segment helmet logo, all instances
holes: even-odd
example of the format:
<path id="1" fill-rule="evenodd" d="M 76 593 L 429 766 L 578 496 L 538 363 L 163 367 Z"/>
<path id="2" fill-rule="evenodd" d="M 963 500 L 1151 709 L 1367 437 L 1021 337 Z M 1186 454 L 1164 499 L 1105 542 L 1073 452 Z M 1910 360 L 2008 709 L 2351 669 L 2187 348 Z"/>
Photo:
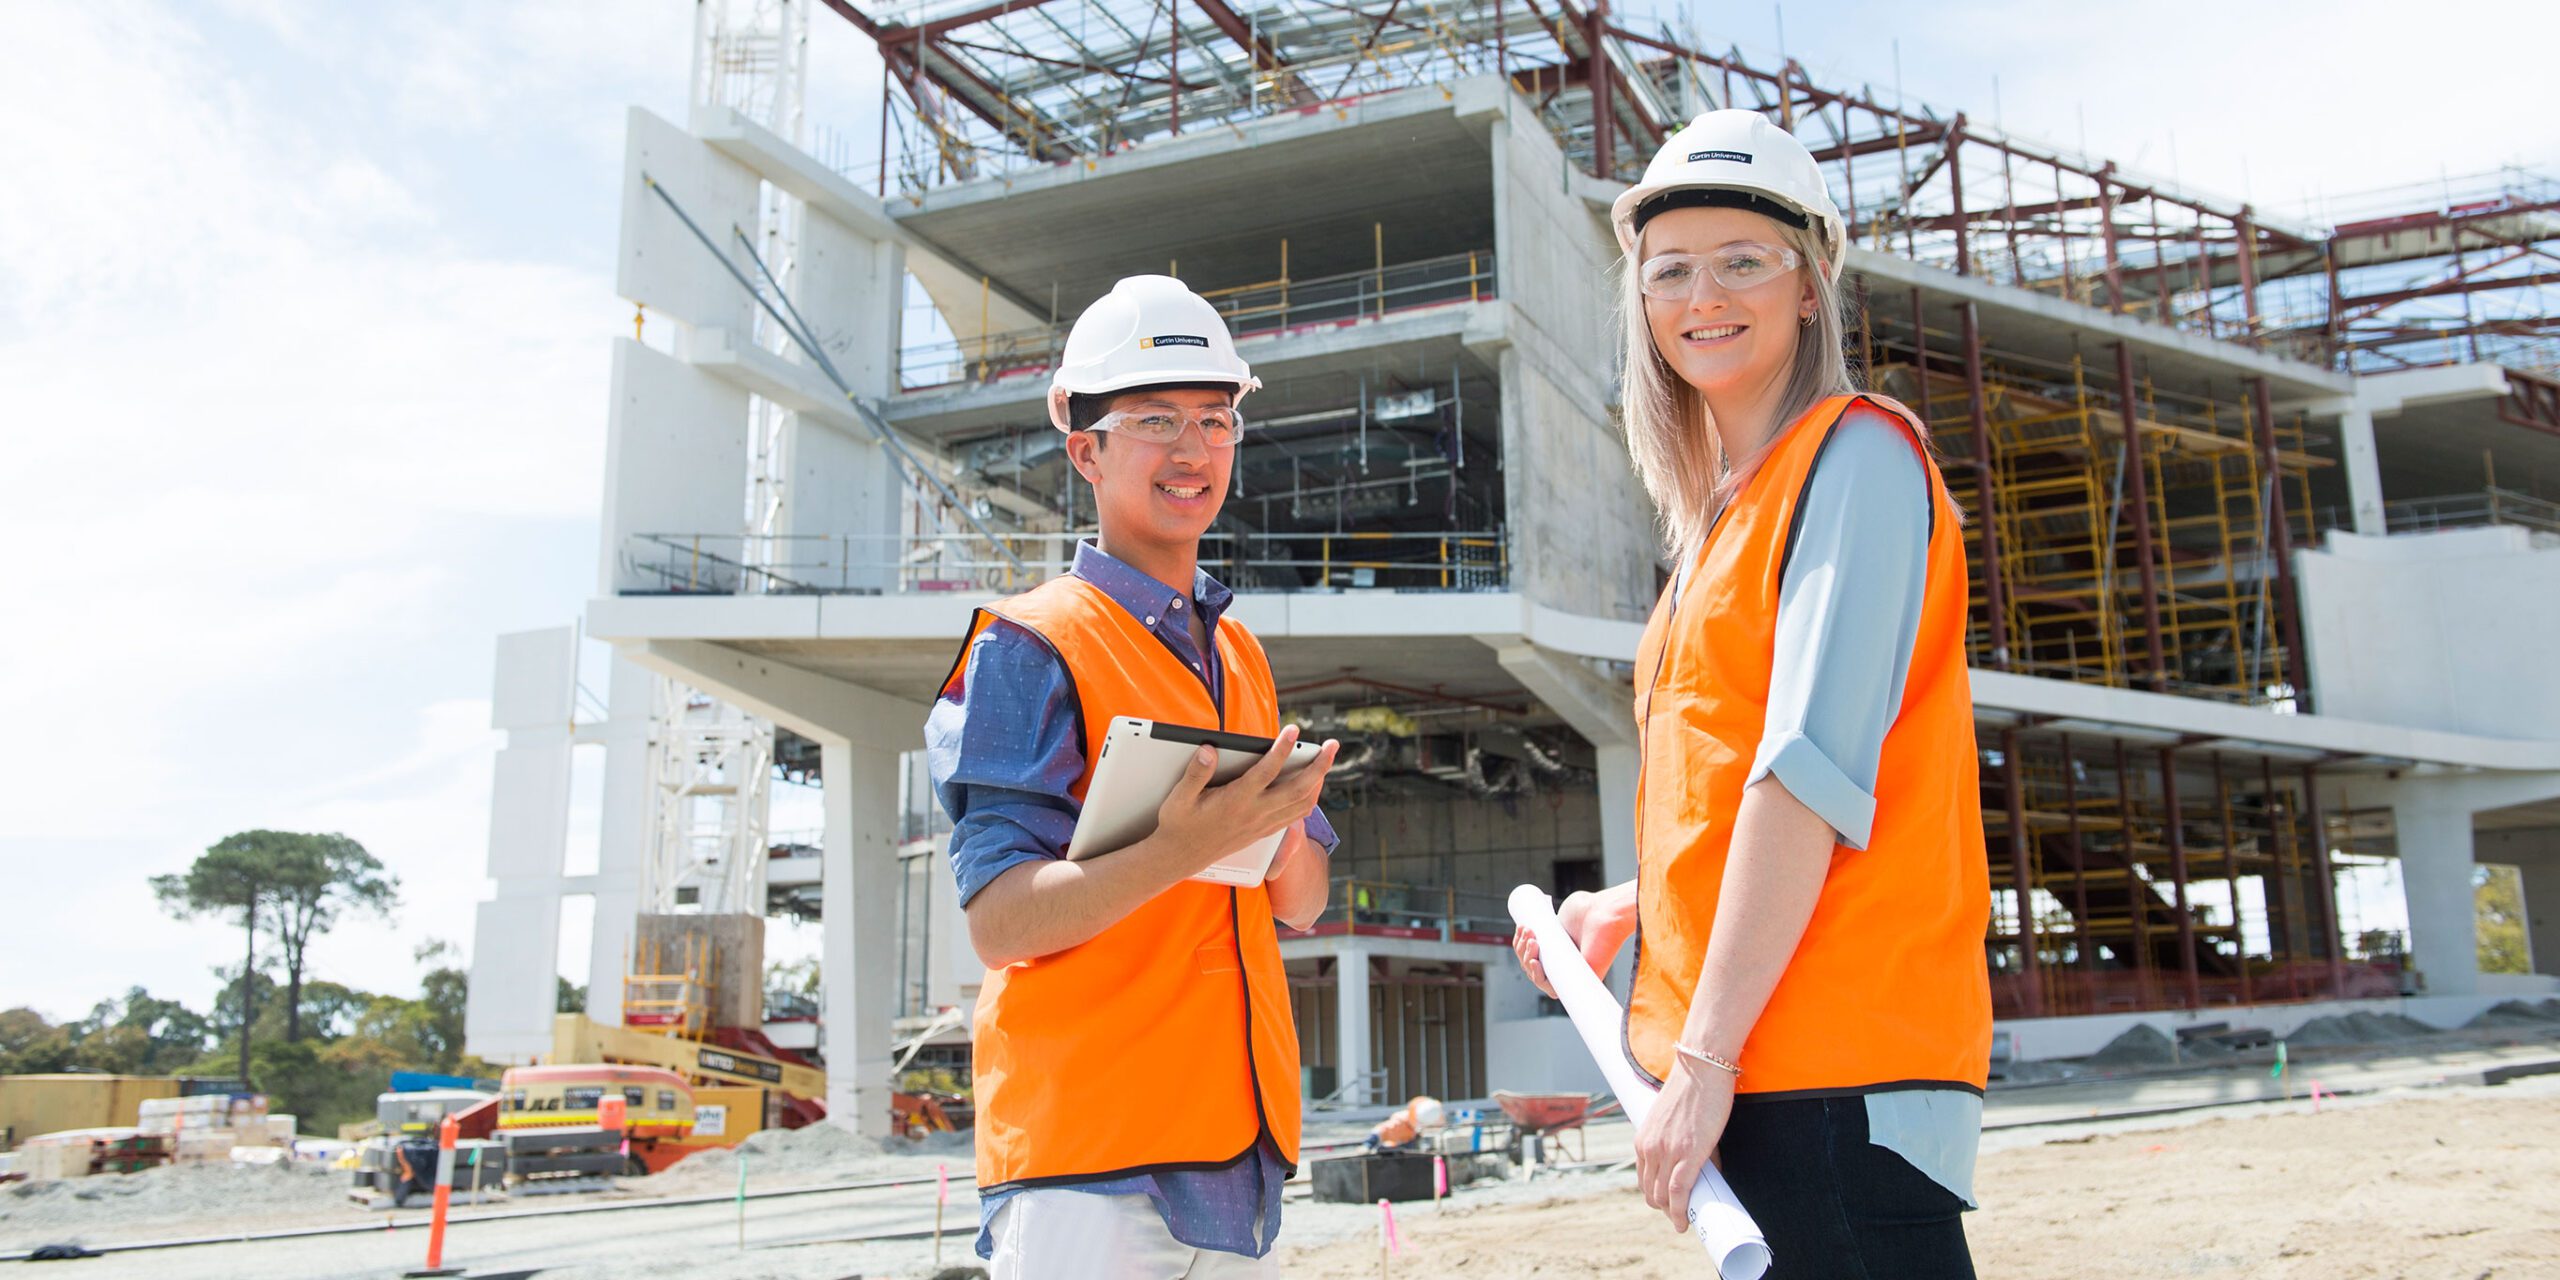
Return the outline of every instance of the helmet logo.
<path id="1" fill-rule="evenodd" d="M 1210 345 L 1205 337 L 1194 335 L 1167 335 L 1140 339 L 1138 346 L 1142 349 L 1151 349 L 1160 347 L 1183 346 L 1206 348 Z"/>
<path id="2" fill-rule="evenodd" d="M 1749 153 L 1727 150 L 1706 150 L 1688 153 L 1687 162 L 1694 163 L 1713 160 L 1734 162 L 1748 164 L 1753 163 L 1753 156 Z"/>

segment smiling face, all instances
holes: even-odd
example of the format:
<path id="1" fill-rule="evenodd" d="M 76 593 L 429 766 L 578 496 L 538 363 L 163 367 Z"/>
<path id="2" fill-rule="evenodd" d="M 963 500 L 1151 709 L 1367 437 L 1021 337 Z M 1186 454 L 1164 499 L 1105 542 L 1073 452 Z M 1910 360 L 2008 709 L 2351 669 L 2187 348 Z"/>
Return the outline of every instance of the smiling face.
<path id="1" fill-rule="evenodd" d="M 1789 376 L 1803 321 L 1815 312 L 1814 267 L 1809 261 L 1739 292 L 1700 271 L 1685 296 L 1667 299 L 1644 298 L 1646 321 L 1656 350 L 1677 377 L 1706 396 L 1711 405 L 1748 404 L 1772 397 Z M 1676 208 L 1646 223 L 1639 242 L 1640 265 L 1668 252 L 1712 256 L 1727 245 L 1744 242 L 1783 247 L 1789 243 L 1786 229 L 1770 218 L 1749 211 L 1725 208 Z"/>
<path id="2" fill-rule="evenodd" d="M 1172 442 L 1156 443 L 1124 435 L 1106 440 L 1110 432 L 1074 431 L 1067 440 L 1068 456 L 1080 475 L 1093 485 L 1099 521 L 1109 542 L 1134 547 L 1142 545 L 1188 555 L 1219 512 L 1228 486 L 1236 449 L 1208 447 L 1196 422 L 1190 424 Z M 1144 389 L 1111 397 L 1106 412 L 1135 409 L 1166 410 L 1185 415 L 1232 404 L 1235 396 L 1226 390 L 1192 389 Z"/>

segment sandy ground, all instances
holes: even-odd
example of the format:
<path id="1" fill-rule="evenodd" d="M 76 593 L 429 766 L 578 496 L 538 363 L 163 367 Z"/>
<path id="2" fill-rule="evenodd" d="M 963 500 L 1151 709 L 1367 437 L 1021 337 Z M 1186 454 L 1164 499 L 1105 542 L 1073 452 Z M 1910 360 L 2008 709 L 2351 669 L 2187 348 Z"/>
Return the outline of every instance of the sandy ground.
<path id="1" fill-rule="evenodd" d="M 2560 1074 L 2491 1087 L 2456 1083 L 2462 1070 L 2536 1051 L 2402 1058 L 2354 1069 L 2333 1062 L 2322 1069 L 2356 1094 L 2313 1115 L 2306 1102 L 2250 1102 L 2229 1093 L 2265 1074 L 2225 1072 L 2132 1085 L 2066 1084 L 1996 1106 L 2009 1123 L 1986 1136 L 1980 1189 L 1986 1208 L 1966 1221 L 1984 1277 L 2165 1276 L 2560 1278 Z M 814 1175 L 924 1171 L 925 1182 L 749 1201 L 743 1240 L 733 1204 L 655 1205 L 590 1216 L 457 1223 L 448 1256 L 479 1275 L 574 1280 L 925 1280 L 938 1272 L 929 1238 L 852 1241 L 846 1237 L 932 1230 L 931 1167 L 949 1154 L 885 1151 L 820 1135 L 750 1153 L 750 1184 L 805 1183 Z M 1391 1277 L 1700 1277 L 1697 1249 L 1636 1199 L 1631 1173 L 1595 1169 L 1468 1188 L 1447 1207 L 1399 1206 L 1406 1252 L 1392 1261 Z M 338 1180 L 276 1177 L 216 1187 L 209 1180 L 136 1177 L 117 1186 L 0 1196 L 0 1238 L 167 1238 L 177 1225 L 227 1232 L 297 1216 L 306 1223 L 367 1219 L 330 1198 Z M 422 1214 L 403 1213 L 397 1230 L 114 1254 L 69 1265 L 64 1274 L 161 1280 L 329 1280 L 397 1276 L 419 1263 Z M 1375 1207 L 1313 1203 L 1292 1195 L 1284 1231 L 1283 1273 L 1300 1280 L 1379 1275 Z M 969 1263 L 975 1200 L 955 1186 L 942 1264 Z M 2089 1119 L 2081 1110 L 2206 1101 L 2241 1104 L 2164 1116 Z M 1623 1157 L 1633 1133 L 1622 1123 L 1594 1127 L 1588 1153 L 1599 1163 Z M 734 1185 L 735 1165 L 716 1160 L 678 1182 Z M 227 1208 L 220 1228 L 203 1218 L 217 1200 Z"/>
<path id="2" fill-rule="evenodd" d="M 2390 1277 L 2499 1278 L 2560 1277 L 2560 1080 L 2426 1094 L 2404 1093 L 2329 1105 L 2316 1116 L 2305 1106 L 2242 1117 L 2216 1116 L 2161 1129 L 2080 1135 L 1986 1154 L 1977 1190 L 1985 1207 L 1965 1220 L 1981 1276 L 2040 1280 L 2057 1275 L 2259 1277 L 2332 1280 Z M 1693 1280 L 1703 1274 L 1698 1249 L 1636 1198 L 1631 1174 L 1562 1180 L 1543 1202 L 1488 1207 L 1408 1208 L 1397 1219 L 1406 1247 L 1386 1275 L 1494 1280 L 1583 1276 Z M 1292 1280 L 1347 1280 L 1382 1274 L 1373 1227 L 1352 1238 L 1283 1251 Z"/>

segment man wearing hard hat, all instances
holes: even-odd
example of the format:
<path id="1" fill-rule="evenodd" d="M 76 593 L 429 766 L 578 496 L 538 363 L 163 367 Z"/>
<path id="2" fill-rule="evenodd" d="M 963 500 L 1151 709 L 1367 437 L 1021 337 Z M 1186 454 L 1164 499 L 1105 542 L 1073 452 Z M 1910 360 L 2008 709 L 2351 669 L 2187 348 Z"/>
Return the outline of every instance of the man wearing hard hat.
<path id="1" fill-rule="evenodd" d="M 981 1253 L 997 1278 L 1271 1276 L 1283 1184 L 1294 1170 L 1299 1140 L 1299 1053 L 1274 922 L 1308 927 L 1325 907 L 1332 831 L 1314 805 L 1337 745 L 1328 741 L 1311 765 L 1283 771 L 1297 731 L 1279 724 L 1273 676 L 1258 640 L 1225 614 L 1233 593 L 1198 568 L 1198 543 L 1221 509 L 1244 424 L 1237 403 L 1258 385 L 1214 307 L 1169 276 L 1124 278 L 1074 323 L 1051 386 L 1048 409 L 1076 471 L 1093 486 L 1100 538 L 1079 545 L 1071 572 L 979 611 L 925 726 L 931 778 L 954 823 L 949 849 L 973 944 L 988 967 L 973 1039 Z M 1215 753 L 1205 746 L 1162 807 L 1154 834 L 1102 858 L 1063 859 L 1108 726 L 1120 715 L 1277 738 L 1271 754 L 1234 782 L 1208 786 Z M 1248 839 L 1286 832 L 1264 884 L 1235 889 L 1188 879 Z"/>

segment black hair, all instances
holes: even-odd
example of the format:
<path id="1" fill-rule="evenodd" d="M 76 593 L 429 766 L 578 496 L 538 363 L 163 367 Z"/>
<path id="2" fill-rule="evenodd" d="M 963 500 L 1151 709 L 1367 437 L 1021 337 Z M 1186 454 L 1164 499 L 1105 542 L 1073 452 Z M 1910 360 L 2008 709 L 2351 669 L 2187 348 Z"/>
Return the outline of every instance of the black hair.
<path id="1" fill-rule="evenodd" d="M 1069 429 L 1079 431 L 1088 430 L 1110 412 L 1110 404 L 1117 398 L 1149 392 L 1200 390 L 1227 392 L 1231 402 L 1240 389 L 1236 384 L 1221 382 L 1184 382 L 1180 383 L 1148 384 L 1108 393 L 1094 394 L 1071 394 L 1068 403 Z"/>

